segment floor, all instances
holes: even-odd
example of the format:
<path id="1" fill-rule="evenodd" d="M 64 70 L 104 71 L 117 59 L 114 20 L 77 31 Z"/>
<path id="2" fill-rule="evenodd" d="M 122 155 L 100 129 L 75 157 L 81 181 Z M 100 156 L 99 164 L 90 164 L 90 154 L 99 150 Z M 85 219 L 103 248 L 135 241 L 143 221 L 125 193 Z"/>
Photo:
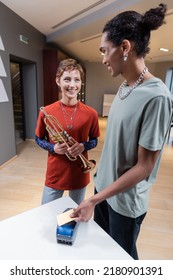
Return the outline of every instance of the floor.
<path id="1" fill-rule="evenodd" d="M 32 139 L 24 142 L 19 143 L 17 147 L 17 157 L 2 167 L 0 167 L 0 220 L 13 216 L 33 208 L 40 206 L 41 198 L 46 166 L 47 152 L 38 147 Z M 140 259 L 168 260 L 173 258 L 173 148 L 172 144 L 173 136 L 171 133 L 170 142 L 165 146 L 157 180 L 150 193 L 150 201 L 148 213 L 143 223 L 138 241 L 138 250 Z M 107 121 L 107 117 L 99 119 L 101 134 L 97 148 L 89 152 L 89 159 L 95 159 L 98 164 L 104 139 Z M 93 193 L 93 175 L 95 171 L 94 169 L 91 173 L 91 181 L 87 188 L 86 198 Z"/>

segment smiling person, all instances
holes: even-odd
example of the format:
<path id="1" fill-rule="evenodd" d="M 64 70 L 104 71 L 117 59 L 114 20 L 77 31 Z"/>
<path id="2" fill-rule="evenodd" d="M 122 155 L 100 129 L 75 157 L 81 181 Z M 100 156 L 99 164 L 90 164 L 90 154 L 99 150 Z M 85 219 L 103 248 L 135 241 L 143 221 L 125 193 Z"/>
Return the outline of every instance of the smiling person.
<path id="1" fill-rule="evenodd" d="M 80 91 L 84 76 L 83 68 L 73 59 L 66 59 L 60 62 L 56 75 L 56 84 L 60 87 L 62 95 L 61 100 L 55 102 L 45 107 L 40 111 L 35 132 L 35 139 L 37 144 L 42 148 L 48 151 L 47 168 L 45 182 L 42 199 L 42 204 L 44 204 L 61 197 L 66 189 L 69 191 L 69 196 L 78 204 L 84 199 L 86 188 L 90 180 L 90 163 L 91 165 L 91 170 L 94 166 L 92 161 L 89 161 L 89 165 L 83 171 L 84 164 L 80 157 L 88 159 L 88 155 L 87 151 L 96 147 L 97 145 L 99 134 L 98 113 L 92 108 L 78 101 L 77 97 Z M 46 116 L 51 116 L 51 120 L 55 120 L 54 124 L 60 133 L 56 120 L 59 122 L 63 130 L 67 132 L 69 136 L 68 141 L 61 143 L 61 141 L 54 141 L 47 130 L 45 122 Z M 49 120 L 46 122 L 50 125 Z"/>
<path id="2" fill-rule="evenodd" d="M 125 80 L 120 87 L 111 107 L 108 119 L 106 135 L 103 150 L 97 171 L 94 178 L 95 186 L 95 195 L 84 201 L 76 208 L 71 216 L 81 221 L 88 221 L 91 217 L 94 210 L 94 220 L 121 246 L 135 259 L 138 259 L 136 243 L 141 224 L 147 212 L 148 205 L 149 193 L 151 187 L 155 181 L 167 133 L 170 127 L 172 111 L 172 102 L 170 92 L 163 82 L 158 78 L 152 75 L 146 66 L 144 58 L 149 51 L 150 31 L 158 28 L 163 24 L 166 11 L 166 6 L 161 3 L 158 7 L 151 9 L 145 13 L 141 14 L 135 11 L 126 11 L 117 15 L 106 24 L 103 30 L 100 49 L 103 55 L 103 63 L 108 69 L 112 77 L 122 76 Z"/>

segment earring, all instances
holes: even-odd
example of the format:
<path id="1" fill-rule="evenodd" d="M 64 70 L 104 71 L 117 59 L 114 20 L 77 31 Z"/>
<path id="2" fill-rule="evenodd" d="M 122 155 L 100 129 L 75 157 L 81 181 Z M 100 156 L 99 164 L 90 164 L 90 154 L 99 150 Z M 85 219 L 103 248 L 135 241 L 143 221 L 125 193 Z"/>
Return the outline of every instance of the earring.
<path id="1" fill-rule="evenodd" d="M 127 61 L 128 57 L 128 54 L 126 54 L 125 56 L 124 54 L 123 60 L 126 61 Z"/>

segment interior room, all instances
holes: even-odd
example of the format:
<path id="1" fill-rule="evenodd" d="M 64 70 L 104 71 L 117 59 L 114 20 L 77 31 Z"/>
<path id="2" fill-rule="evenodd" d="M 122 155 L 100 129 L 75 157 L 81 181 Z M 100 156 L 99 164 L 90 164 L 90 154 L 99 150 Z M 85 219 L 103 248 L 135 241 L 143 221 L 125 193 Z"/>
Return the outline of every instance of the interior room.
<path id="1" fill-rule="evenodd" d="M 85 80 L 79 100 L 97 111 L 99 118 L 100 134 L 97 147 L 89 152 L 89 158 L 95 160 L 98 166 L 103 146 L 110 107 L 118 89 L 123 80 L 121 76 L 112 79 L 102 62 L 102 57 L 99 50 L 102 29 L 107 20 L 122 11 L 129 10 L 135 10 L 141 13 L 159 4 L 158 0 L 151 1 L 137 0 L 124 1 L 118 0 L 90 0 L 84 1 L 76 0 L 69 4 L 69 0 L 57 1 L 46 1 L 43 6 L 41 1 L 4 0 L 0 2 L 0 132 L 0 222 L 40 206 L 45 177 L 47 158 L 47 152 L 39 147 L 34 140 L 34 134 L 38 115 L 40 107 L 60 99 L 60 93 L 55 81 L 55 77 L 57 66 L 62 59 L 71 57 L 77 59 L 82 65 L 85 70 Z M 139 259 L 144 260 L 173 260 L 173 254 L 173 162 L 173 130 L 172 125 L 165 145 L 157 179 L 150 193 L 149 207 L 147 215 L 143 223 L 138 241 Z M 165 24 L 159 30 L 153 31 L 150 43 L 150 52 L 146 57 L 146 64 L 152 73 L 165 83 L 173 96 L 173 41 L 170 37 L 172 33 L 173 19 L 173 0 L 164 0 L 168 7 Z M 91 181 L 87 187 L 86 198 L 90 197 L 94 191 L 93 175 L 97 169 L 93 169 L 90 175 Z M 66 8 L 70 5 L 70 9 Z"/>

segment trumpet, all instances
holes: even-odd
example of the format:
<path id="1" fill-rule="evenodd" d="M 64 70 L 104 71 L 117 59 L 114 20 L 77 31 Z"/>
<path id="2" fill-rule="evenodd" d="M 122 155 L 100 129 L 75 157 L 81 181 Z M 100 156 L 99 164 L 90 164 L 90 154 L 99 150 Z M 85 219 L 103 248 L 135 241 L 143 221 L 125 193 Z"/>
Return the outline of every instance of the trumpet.
<path id="1" fill-rule="evenodd" d="M 46 114 L 48 113 L 44 110 L 44 106 L 39 109 L 44 113 L 45 119 L 44 117 L 44 122 L 46 126 L 46 129 L 50 137 L 54 143 L 58 143 L 60 144 L 65 143 L 68 148 L 72 146 L 72 144 L 69 140 L 69 135 L 63 128 L 57 119 L 52 115 Z M 70 153 L 66 152 L 65 154 L 70 161 L 76 161 L 78 157 L 79 157 L 82 162 L 82 164 L 81 169 L 83 173 L 87 173 L 91 171 L 96 165 L 96 161 L 94 160 L 89 160 L 82 154 L 77 155 L 79 156 L 72 156 Z"/>

